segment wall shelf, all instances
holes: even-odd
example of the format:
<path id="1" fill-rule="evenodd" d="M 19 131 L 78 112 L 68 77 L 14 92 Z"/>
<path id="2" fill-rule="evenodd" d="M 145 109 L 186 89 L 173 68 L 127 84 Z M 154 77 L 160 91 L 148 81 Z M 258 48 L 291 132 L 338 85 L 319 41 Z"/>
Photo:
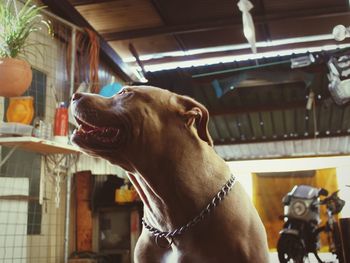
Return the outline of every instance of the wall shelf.
<path id="1" fill-rule="evenodd" d="M 79 148 L 74 146 L 40 138 L 33 137 L 29 136 L 23 137 L 0 137 L 0 145 L 8 147 L 17 147 L 26 150 L 38 153 L 45 155 L 50 154 L 67 154 L 80 153 Z"/>

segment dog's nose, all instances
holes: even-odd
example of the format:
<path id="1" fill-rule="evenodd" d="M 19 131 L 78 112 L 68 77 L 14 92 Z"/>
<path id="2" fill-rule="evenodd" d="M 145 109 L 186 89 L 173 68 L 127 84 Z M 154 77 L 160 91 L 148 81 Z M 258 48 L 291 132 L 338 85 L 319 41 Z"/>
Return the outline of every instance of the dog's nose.
<path id="1" fill-rule="evenodd" d="M 74 93 L 72 97 L 72 101 L 78 100 L 78 99 L 82 97 L 82 94 L 80 93 Z"/>

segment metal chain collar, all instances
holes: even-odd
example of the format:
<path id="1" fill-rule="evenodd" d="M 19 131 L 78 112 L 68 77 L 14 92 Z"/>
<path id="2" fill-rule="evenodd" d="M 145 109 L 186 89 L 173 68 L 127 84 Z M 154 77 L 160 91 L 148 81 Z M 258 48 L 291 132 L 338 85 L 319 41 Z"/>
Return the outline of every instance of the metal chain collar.
<path id="1" fill-rule="evenodd" d="M 235 176 L 231 175 L 230 179 L 226 183 L 221 189 L 213 198 L 209 204 L 194 218 L 184 225 L 179 227 L 172 231 L 162 231 L 148 224 L 145 220 L 145 218 L 142 219 L 142 223 L 145 228 L 151 233 L 155 236 L 157 245 L 164 248 L 169 248 L 173 242 L 173 238 L 182 234 L 190 228 L 194 226 L 201 221 L 224 199 L 228 193 L 232 188 L 236 180 Z M 161 239 L 163 240 L 163 244 L 161 243 Z M 166 243 L 164 245 L 164 239 Z"/>

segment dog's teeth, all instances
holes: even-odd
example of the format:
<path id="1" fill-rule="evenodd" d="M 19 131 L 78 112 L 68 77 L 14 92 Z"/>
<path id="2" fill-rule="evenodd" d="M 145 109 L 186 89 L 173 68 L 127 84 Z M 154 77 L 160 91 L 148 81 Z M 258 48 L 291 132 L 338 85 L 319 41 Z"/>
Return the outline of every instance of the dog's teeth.
<path id="1" fill-rule="evenodd" d="M 89 126 L 82 124 L 80 124 L 78 129 L 77 130 L 77 131 L 80 136 L 85 136 L 87 140 L 88 139 L 92 138 L 95 140 L 99 141 L 99 142 L 107 145 L 112 143 L 114 144 L 118 142 L 119 141 L 120 129 L 115 127 L 103 127 Z"/>
<path id="2" fill-rule="evenodd" d="M 119 135 L 120 129 L 118 129 L 115 134 L 113 138 L 112 137 L 111 142 L 115 142 L 119 140 Z"/>

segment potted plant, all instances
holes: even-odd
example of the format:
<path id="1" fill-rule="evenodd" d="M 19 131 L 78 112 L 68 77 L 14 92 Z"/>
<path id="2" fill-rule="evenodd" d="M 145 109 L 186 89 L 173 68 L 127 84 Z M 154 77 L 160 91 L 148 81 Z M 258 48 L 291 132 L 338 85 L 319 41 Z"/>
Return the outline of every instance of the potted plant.
<path id="1" fill-rule="evenodd" d="M 10 97 L 22 95 L 30 85 L 32 80 L 32 73 L 30 65 L 22 58 L 26 53 L 31 51 L 27 50 L 29 46 L 36 46 L 37 43 L 30 42 L 28 38 L 31 33 L 41 30 L 43 25 L 49 29 L 49 32 L 51 32 L 50 22 L 42 18 L 39 11 L 45 7 L 41 6 L 37 6 L 32 4 L 31 0 L 28 0 L 20 7 L 16 0 L 0 0 L 0 96 Z"/>

